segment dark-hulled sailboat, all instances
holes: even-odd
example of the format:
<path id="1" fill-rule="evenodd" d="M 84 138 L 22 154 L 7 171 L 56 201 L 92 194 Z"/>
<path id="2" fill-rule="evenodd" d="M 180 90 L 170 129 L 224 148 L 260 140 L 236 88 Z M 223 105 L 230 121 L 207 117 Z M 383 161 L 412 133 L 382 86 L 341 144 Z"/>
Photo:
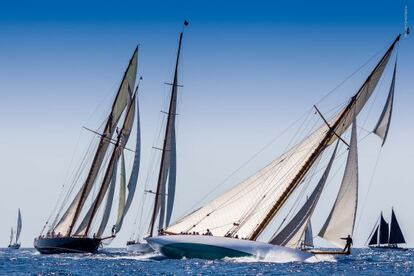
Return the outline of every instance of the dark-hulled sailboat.
<path id="1" fill-rule="evenodd" d="M 147 191 L 148 195 L 154 196 L 154 204 L 152 208 L 151 220 L 149 225 L 148 236 L 153 236 L 156 228 L 156 223 L 158 223 L 158 229 L 160 230 L 169 226 L 172 214 L 174 204 L 176 184 L 176 138 L 175 127 L 177 112 L 177 97 L 179 84 L 178 83 L 178 76 L 183 32 L 181 32 L 179 36 L 179 41 L 173 78 L 171 85 L 171 90 L 168 111 L 164 112 L 167 117 L 165 128 L 164 138 L 162 148 L 155 150 L 161 150 L 161 158 L 158 173 L 158 178 L 155 191 Z M 128 250 L 138 253 L 146 253 L 154 251 L 146 242 L 140 240 L 139 236 L 127 242 Z M 184 21 L 184 28 L 188 25 L 188 21 Z"/>
<path id="2" fill-rule="evenodd" d="M 22 221 L 20 209 L 18 209 L 18 216 L 17 221 L 16 232 L 14 233 L 14 231 L 12 227 L 11 230 L 10 241 L 8 247 L 10 249 L 19 249 L 21 245 L 19 240 L 22 228 Z M 14 234 L 16 235 L 14 237 Z"/>
<path id="3" fill-rule="evenodd" d="M 89 167 L 85 179 L 78 191 L 72 186 L 51 223 L 47 222 L 40 236 L 35 239 L 34 246 L 42 254 L 69 253 L 95 253 L 104 240 L 110 242 L 121 228 L 123 220 L 131 204 L 135 191 L 139 167 L 140 149 L 140 137 L 137 98 L 138 85 L 136 86 L 138 51 L 138 46 L 132 55 L 113 102 L 110 112 L 105 121 L 103 131 L 91 131 L 99 136 L 98 145 L 89 166 L 82 162 L 81 167 Z M 134 162 L 128 186 L 126 188 L 124 152 L 134 124 L 136 120 L 137 132 L 137 137 L 135 149 Z M 115 188 L 119 182 L 118 210 L 110 233 L 105 232 L 108 228 L 114 198 Z M 117 173 L 118 163 L 121 163 L 120 178 Z M 80 176 L 76 175 L 74 183 L 75 185 Z M 128 197 L 125 195 L 128 187 Z M 77 195 L 71 195 L 75 191 Z M 106 202 L 102 204 L 105 198 Z"/>
<path id="4" fill-rule="evenodd" d="M 387 249 L 402 250 L 406 250 L 406 248 L 400 247 L 399 244 L 405 244 L 406 242 L 403 234 L 398 222 L 393 208 L 392 207 L 391 217 L 391 221 L 389 225 L 384 219 L 382 211 L 380 217 L 373 230 L 368 241 L 369 248 L 376 249 Z"/>
<path id="5" fill-rule="evenodd" d="M 299 246 L 312 216 L 335 157 L 338 144 L 345 144 L 349 152 L 342 181 L 334 205 L 318 235 L 340 248 L 345 246 L 343 238 L 353 234 L 358 202 L 358 179 L 357 118 L 370 98 L 379 82 L 401 36 L 398 35 L 358 90 L 331 118 L 325 119 L 321 112 L 315 107 L 321 118 L 318 123 L 319 127 L 308 132 L 303 139 L 269 164 L 228 191 L 183 217 L 165 229 L 160 229 L 163 235 L 151 237 L 147 239 L 151 246 L 166 256 L 172 258 L 191 258 L 214 259 L 229 257 L 252 256 L 261 259 L 269 255 L 282 255 L 298 261 L 304 260 L 316 254 L 347 254 L 351 252 L 335 251 L 305 251 Z M 320 180 L 303 206 L 287 224 L 269 240 L 259 241 L 264 232 L 272 226 L 276 217 L 297 188 L 309 178 L 310 171 L 315 168 L 321 159 L 322 154 L 333 148 L 332 155 Z M 381 133 L 388 131 L 391 113 L 385 110 L 380 120 Z M 340 136 L 351 127 L 351 138 L 349 144 Z"/>

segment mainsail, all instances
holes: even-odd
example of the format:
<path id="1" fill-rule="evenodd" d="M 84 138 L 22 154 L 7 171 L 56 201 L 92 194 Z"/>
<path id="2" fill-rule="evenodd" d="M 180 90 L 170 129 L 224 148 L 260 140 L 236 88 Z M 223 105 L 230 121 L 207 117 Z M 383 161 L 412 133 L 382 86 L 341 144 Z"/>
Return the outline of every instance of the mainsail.
<path id="1" fill-rule="evenodd" d="M 90 168 L 89 172 L 85 181 L 81 188 L 57 224 L 52 231 L 66 235 L 71 235 L 74 226 L 77 221 L 86 201 L 95 182 L 101 167 L 112 137 L 116 128 L 116 126 L 131 97 L 131 89 L 135 88 L 135 83 L 137 70 L 138 46 L 134 52 L 127 68 L 125 72 L 116 96 L 113 103 L 111 111 L 108 117 L 97 149 Z"/>
<path id="2" fill-rule="evenodd" d="M 303 239 L 309 228 L 311 232 L 310 223 L 310 219 L 316 206 L 324 187 L 327 180 L 333 163 L 335 159 L 338 143 L 337 143 L 327 166 L 321 178 L 310 196 L 302 207 L 284 228 L 273 237 L 270 241 L 271 244 L 286 246 L 295 248 L 300 246 L 304 239 Z M 310 238 L 313 240 L 311 234 Z"/>
<path id="3" fill-rule="evenodd" d="M 372 94 L 378 82 L 382 75 L 392 53 L 395 45 L 399 41 L 399 35 L 394 41 L 358 91 L 351 99 L 349 103 L 329 122 L 329 126 L 325 124 L 294 146 L 284 154 L 250 177 L 235 187 L 191 213 L 180 219 L 166 229 L 166 233 L 197 232 L 204 233 L 208 229 L 216 236 L 236 236 L 256 240 L 284 205 L 289 197 L 302 181 L 322 152 L 345 132 L 362 109 Z"/>
<path id="4" fill-rule="evenodd" d="M 382 140 L 382 146 L 385 143 L 390 125 L 392 113 L 394 97 L 395 84 L 396 72 L 397 62 L 396 60 L 394 67 L 393 74 L 388 96 L 385 105 L 378 122 L 377 123 L 373 131 L 375 134 L 379 136 Z"/>
<path id="5" fill-rule="evenodd" d="M 20 209 L 18 209 L 17 227 L 16 230 L 16 236 L 15 241 L 17 245 L 21 232 L 22 226 L 22 221 Z"/>
<path id="6" fill-rule="evenodd" d="M 397 244 L 406 243 L 405 239 L 402 232 L 396 217 L 393 209 L 392 208 L 391 220 L 390 231 L 389 240 L 389 244 Z"/>
<path id="7" fill-rule="evenodd" d="M 153 235 L 155 224 L 158 216 L 158 229 L 163 229 L 169 225 L 173 208 L 175 194 L 176 178 L 176 148 L 175 127 L 175 123 L 177 112 L 178 64 L 179 65 L 180 56 L 183 33 L 181 31 L 180 35 L 174 74 L 168 113 L 167 114 L 167 121 L 164 140 L 162 149 L 162 153 L 156 191 L 152 216 L 150 224 L 150 228 L 149 235 Z"/>
<path id="8" fill-rule="evenodd" d="M 389 224 L 387 223 L 383 217 L 382 212 L 381 212 L 379 228 L 379 244 L 388 244 L 389 238 Z"/>
<path id="9" fill-rule="evenodd" d="M 12 227 L 11 229 L 10 240 L 9 245 L 12 245 L 13 241 L 14 232 Z"/>
<path id="10" fill-rule="evenodd" d="M 335 245 L 341 247 L 345 245 L 345 241 L 341 239 L 349 235 L 352 236 L 353 232 L 357 209 L 358 195 L 358 164 L 357 141 L 356 120 L 355 118 L 352 127 L 350 147 L 344 174 L 339 192 L 333 207 L 324 225 L 320 231 L 319 236 L 331 242 Z"/>

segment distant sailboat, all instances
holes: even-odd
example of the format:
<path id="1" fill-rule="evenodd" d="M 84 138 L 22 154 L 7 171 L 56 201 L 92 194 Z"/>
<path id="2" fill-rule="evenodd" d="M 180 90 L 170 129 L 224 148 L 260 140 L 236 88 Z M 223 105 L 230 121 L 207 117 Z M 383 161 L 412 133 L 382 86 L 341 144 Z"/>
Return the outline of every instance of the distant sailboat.
<path id="1" fill-rule="evenodd" d="M 139 169 L 140 147 L 140 139 L 137 137 L 133 167 L 128 185 L 126 186 L 124 152 L 133 127 L 134 121 L 137 121 L 137 135 L 140 136 L 137 101 L 138 86 L 136 83 L 138 52 L 137 46 L 130 60 L 112 104 L 110 112 L 106 119 L 102 133 L 91 131 L 99 136 L 99 142 L 89 167 L 88 172 L 79 190 L 70 189 L 66 198 L 72 201 L 65 199 L 51 224 L 47 222 L 44 228 L 47 232 L 40 235 L 34 242 L 35 248 L 41 253 L 47 254 L 64 253 L 95 253 L 104 240 L 111 241 L 120 230 L 125 216 L 134 196 Z M 109 233 L 105 234 L 107 230 L 115 194 L 118 173 L 118 162 L 121 166 L 118 203 L 118 209 L 114 223 Z M 76 195 L 72 195 L 72 191 L 77 191 Z M 126 197 L 126 187 L 129 195 Z M 86 165 L 82 162 L 81 167 Z"/>
<path id="2" fill-rule="evenodd" d="M 178 74 L 183 32 L 181 32 L 179 36 L 179 41 L 173 80 L 171 84 L 171 91 L 169 103 L 168 112 L 165 112 L 167 116 L 163 143 L 160 163 L 156 191 L 146 191 L 150 195 L 154 195 L 154 202 L 151 219 L 149 226 L 148 235 L 152 236 L 159 233 L 154 233 L 157 221 L 158 219 L 158 229 L 163 229 L 169 226 L 174 204 L 176 184 L 176 139 L 175 126 L 177 111 L 177 96 L 179 84 L 178 83 Z M 146 253 L 154 251 L 146 241 L 141 241 L 139 235 L 136 239 L 128 241 L 127 244 L 128 250 L 138 253 Z M 188 21 L 184 21 L 184 26 L 188 25 Z"/>
<path id="3" fill-rule="evenodd" d="M 356 93 L 350 99 L 331 119 L 325 119 L 319 109 L 315 108 L 323 120 L 322 125 L 268 165 L 230 190 L 183 217 L 165 229 L 159 228 L 161 235 L 147 238 L 151 246 L 166 256 L 172 258 L 193 258 L 214 259 L 228 257 L 253 256 L 262 258 L 268 254 L 282 254 L 298 261 L 307 259 L 315 254 L 347 254 L 351 252 L 333 251 L 318 252 L 314 251 L 304 251 L 298 246 L 306 235 L 306 230 L 310 224 L 310 219 L 322 191 L 336 152 L 336 147 L 322 177 L 309 198 L 288 224 L 267 243 L 258 241 L 264 231 L 270 227 L 274 218 L 282 209 L 295 190 L 303 183 L 310 170 L 315 167 L 322 154 L 337 140 L 347 145 L 349 149 L 344 175 L 334 204 L 328 217 L 318 235 L 340 248 L 344 246 L 343 238 L 353 233 L 358 201 L 358 192 L 357 117 L 373 93 L 401 36 L 398 35 Z M 340 137 L 352 124 L 351 139 L 349 145 Z"/>
<path id="4" fill-rule="evenodd" d="M 19 249 L 21 245 L 19 241 L 20 236 L 22 227 L 22 221 L 20 209 L 18 209 L 17 228 L 16 226 L 15 240 L 14 237 L 14 233 L 13 228 L 11 228 L 11 232 L 10 241 L 8 247 L 10 249 Z"/>
<path id="5" fill-rule="evenodd" d="M 405 239 L 400 227 L 393 209 L 392 208 L 391 217 L 391 221 L 390 226 L 383 217 L 382 211 L 379 220 L 375 226 L 373 231 L 368 241 L 369 248 L 376 249 L 387 249 L 406 250 L 406 248 L 399 247 L 398 245 L 406 243 Z"/>

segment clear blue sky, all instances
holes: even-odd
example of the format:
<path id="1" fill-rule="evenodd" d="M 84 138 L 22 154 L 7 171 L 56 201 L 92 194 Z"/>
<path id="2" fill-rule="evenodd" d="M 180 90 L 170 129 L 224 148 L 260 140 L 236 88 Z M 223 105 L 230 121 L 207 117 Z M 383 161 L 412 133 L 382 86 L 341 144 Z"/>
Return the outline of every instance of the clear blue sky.
<path id="1" fill-rule="evenodd" d="M 143 142 L 143 156 L 140 185 L 145 182 L 160 110 L 168 90 L 163 83 L 171 79 L 178 34 L 184 18 L 191 23 L 185 34 L 181 75 L 183 84 L 178 132 L 178 183 L 176 216 L 180 215 L 264 145 L 367 60 L 384 49 L 403 28 L 403 13 L 405 1 L 161 1 L 2 1 L 0 5 L 0 115 L 3 132 L 0 138 L 1 193 L 0 198 L 0 247 L 8 243 L 9 226 L 14 225 L 17 208 L 21 207 L 24 220 L 23 246 L 32 246 L 32 240 L 40 231 L 56 200 L 62 185 L 92 136 L 80 128 L 85 125 L 96 129 L 106 112 L 130 56 L 137 43 L 141 44 L 139 71 L 144 77 L 141 99 Z M 414 158 L 412 112 L 413 91 L 412 86 L 413 42 L 410 38 L 403 41 L 399 49 L 400 62 L 393 122 L 388 142 L 383 151 L 364 212 L 364 224 L 360 226 L 356 237 L 359 244 L 364 242 L 381 209 L 388 212 L 391 205 L 395 206 L 410 244 L 414 246 L 414 225 L 410 213 L 413 193 L 411 172 Z M 361 195 L 365 196 L 380 142 L 374 136 L 361 148 Z M 223 190 L 252 173 L 281 152 L 286 144 L 276 145 L 241 171 L 224 186 Z M 366 67 L 333 96 L 331 104 L 341 102 L 353 93 L 379 56 L 377 55 Z M 122 246 L 132 231 L 132 223 L 127 224 L 113 245 Z M 383 104 L 388 82 L 384 81 L 378 101 Z M 315 217 L 314 227 L 318 230 L 326 214 Z M 136 213 L 133 209 L 128 218 L 132 221 Z M 380 103 L 372 117 L 379 113 Z M 365 126 L 372 129 L 372 123 Z"/>

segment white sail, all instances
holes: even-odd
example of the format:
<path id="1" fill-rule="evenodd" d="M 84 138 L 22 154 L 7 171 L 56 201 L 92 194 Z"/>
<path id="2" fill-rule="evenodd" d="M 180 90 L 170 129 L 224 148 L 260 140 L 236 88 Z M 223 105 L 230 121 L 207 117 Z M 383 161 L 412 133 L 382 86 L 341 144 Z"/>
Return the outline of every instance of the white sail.
<path id="1" fill-rule="evenodd" d="M 356 120 L 355 118 L 352 127 L 350 147 L 344 174 L 342 181 L 335 203 L 324 225 L 320 231 L 319 236 L 329 241 L 333 244 L 339 247 L 345 246 L 345 240 L 343 239 L 349 235 L 352 236 L 353 232 L 357 209 L 358 195 L 358 158 L 357 139 Z"/>
<path id="2" fill-rule="evenodd" d="M 101 237 L 104 232 L 108 223 L 110 215 L 112 209 L 112 205 L 114 196 L 115 189 L 117 176 L 117 167 L 116 164 L 112 174 L 112 177 L 109 188 L 107 192 L 106 204 L 101 223 L 97 232 L 96 236 Z"/>
<path id="3" fill-rule="evenodd" d="M 141 141 L 140 129 L 139 108 L 139 101 L 137 97 L 136 114 L 136 139 L 135 152 L 132 170 L 128 183 L 128 194 L 123 212 L 123 213 L 116 227 L 116 232 L 120 232 L 123 222 L 123 220 L 128 211 L 130 207 L 134 197 L 138 179 L 140 163 Z"/>
<path id="4" fill-rule="evenodd" d="M 125 160 L 123 152 L 122 151 L 121 158 L 121 166 L 120 185 L 118 201 L 118 208 L 116 224 L 117 225 L 119 224 L 124 214 L 126 195 L 126 179 L 125 164 Z"/>
<path id="5" fill-rule="evenodd" d="M 204 233 L 209 229 L 215 236 L 236 235 L 242 238 L 256 239 L 263 229 L 279 210 L 273 211 L 275 204 L 281 201 L 283 205 L 287 198 L 304 177 L 303 168 L 309 169 L 325 148 L 336 140 L 337 136 L 332 133 L 329 127 L 325 124 L 294 146 L 284 154 L 244 181 L 227 192 L 182 218 L 166 229 L 166 233 L 197 232 Z M 351 123 L 353 119 L 362 109 L 372 94 L 387 64 L 395 45 L 399 38 L 397 38 L 384 55 L 357 93 L 351 100 L 347 107 L 341 110 L 336 117 L 329 122 L 338 136 L 344 133 Z M 325 147 L 321 147 L 321 143 L 325 143 L 329 139 Z"/>
<path id="6" fill-rule="evenodd" d="M 305 233 L 304 231 L 303 245 L 307 247 L 312 247 L 314 246 L 313 239 L 313 233 L 312 229 L 311 220 L 309 220 L 307 225 L 306 228 Z"/>
<path id="7" fill-rule="evenodd" d="M 304 237 L 309 225 L 310 219 L 317 204 L 324 187 L 329 175 L 331 168 L 336 156 L 336 152 L 338 147 L 338 143 L 337 143 L 327 166 L 321 178 L 310 196 L 305 203 L 295 215 L 284 228 L 274 235 L 269 242 L 272 244 L 291 247 L 294 248 L 300 247 Z"/>
<path id="8" fill-rule="evenodd" d="M 373 131 L 375 134 L 379 136 L 382 140 L 382 144 L 383 146 L 385 142 L 387 137 L 390 125 L 392 113 L 394 97 L 395 81 L 396 75 L 396 71 L 397 61 L 394 66 L 393 76 L 386 103 L 379 119 Z"/>
<path id="9" fill-rule="evenodd" d="M 110 143 L 106 137 L 112 137 L 116 126 L 131 96 L 130 90 L 135 86 L 137 67 L 138 47 L 134 52 L 123 78 L 116 96 L 102 136 L 96 153 L 91 166 L 87 179 L 65 212 L 56 226 L 54 226 L 54 232 L 64 235 L 70 235 L 74 224 L 75 224 L 78 217 L 95 182 L 97 176 L 100 170 L 105 156 Z"/>
<path id="10" fill-rule="evenodd" d="M 14 235 L 13 228 L 11 228 L 10 240 L 9 245 L 12 245 L 13 243 L 13 237 Z"/>
<path id="11" fill-rule="evenodd" d="M 17 244 L 21 233 L 22 225 L 22 221 L 20 209 L 18 209 L 18 217 L 17 221 L 16 236 L 16 242 Z"/>

